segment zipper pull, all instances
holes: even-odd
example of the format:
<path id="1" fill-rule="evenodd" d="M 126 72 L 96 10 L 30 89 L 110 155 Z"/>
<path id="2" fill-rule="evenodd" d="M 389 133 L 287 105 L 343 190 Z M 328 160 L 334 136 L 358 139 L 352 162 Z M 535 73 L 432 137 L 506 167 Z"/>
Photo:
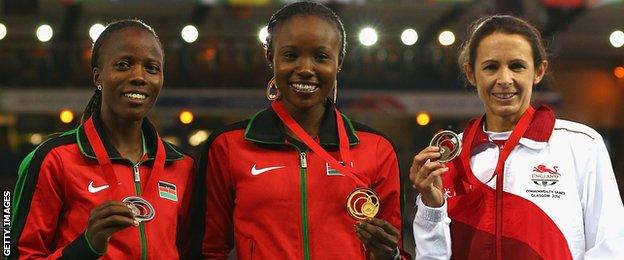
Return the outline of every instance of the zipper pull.
<path id="1" fill-rule="evenodd" d="M 138 165 L 134 165 L 136 166 L 133 166 L 134 180 L 134 181 L 138 183 L 140 182 L 140 178 L 139 169 Z"/>
<path id="2" fill-rule="evenodd" d="M 300 164 L 301 168 L 307 168 L 307 161 L 306 154 L 305 152 L 301 152 L 300 155 Z"/>

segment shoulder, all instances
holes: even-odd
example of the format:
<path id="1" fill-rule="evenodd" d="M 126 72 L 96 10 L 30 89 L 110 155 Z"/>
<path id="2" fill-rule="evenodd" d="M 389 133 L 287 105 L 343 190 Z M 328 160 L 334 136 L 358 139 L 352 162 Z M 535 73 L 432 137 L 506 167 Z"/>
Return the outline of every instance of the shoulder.
<path id="1" fill-rule="evenodd" d="M 251 119 L 245 119 L 247 120 L 240 121 L 223 127 L 216 130 L 211 133 L 209 137 L 203 145 L 202 147 L 204 151 L 208 149 L 216 142 L 225 139 L 229 135 L 233 134 L 236 132 L 240 132 L 242 139 L 245 130 Z"/>
<path id="2" fill-rule="evenodd" d="M 590 127 L 586 125 L 579 123 L 567 120 L 561 119 L 557 119 L 554 127 L 553 134 L 558 135 L 562 135 L 569 138 L 574 138 L 573 140 L 582 141 L 580 140 L 589 141 L 602 140 L 601 135 L 597 131 Z"/>
<path id="3" fill-rule="evenodd" d="M 75 129 L 70 131 L 60 134 L 55 135 L 42 143 L 38 146 L 25 157 L 22 161 L 19 168 L 20 172 L 27 170 L 33 166 L 35 171 L 39 171 L 40 168 L 46 158 L 55 150 L 59 151 L 62 147 L 70 145 L 76 145 L 77 143 L 76 134 L 77 130 Z M 57 158 L 62 158 L 62 156 L 58 156 Z"/>
<path id="4" fill-rule="evenodd" d="M 46 140 L 34 149 L 31 153 L 33 157 L 44 157 L 52 151 L 57 150 L 64 146 L 77 144 L 76 133 L 77 135 L 77 130 L 75 129 L 59 134 L 57 134 L 50 138 Z"/>

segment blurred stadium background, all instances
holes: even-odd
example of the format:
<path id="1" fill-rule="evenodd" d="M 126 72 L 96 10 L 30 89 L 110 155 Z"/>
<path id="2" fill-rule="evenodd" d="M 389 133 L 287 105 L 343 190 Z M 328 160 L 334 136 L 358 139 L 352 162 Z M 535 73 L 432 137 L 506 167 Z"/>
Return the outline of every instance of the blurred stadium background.
<path id="1" fill-rule="evenodd" d="M 271 76 L 265 60 L 260 35 L 271 14 L 288 1 L 256 0 L 3 0 L 0 5 L 0 182 L 3 190 L 13 188 L 19 161 L 50 134 L 73 128 L 93 91 L 92 76 L 89 65 L 91 44 L 106 23 L 121 18 L 140 18 L 154 27 L 165 46 L 165 87 L 150 117 L 168 140 L 193 153 L 214 129 L 247 117 L 268 105 L 264 95 L 266 83 Z M 456 53 L 469 22 L 485 14 L 501 13 L 514 14 L 528 19 L 540 29 L 549 46 L 552 58 L 548 78 L 536 88 L 534 103 L 547 103 L 556 109 L 559 117 L 584 123 L 598 130 L 606 140 L 621 191 L 624 195 L 624 49 L 624 0 L 333 0 L 322 1 L 338 13 L 345 23 L 348 39 L 347 55 L 339 80 L 338 104 L 354 119 L 374 127 L 393 138 L 399 150 L 403 169 L 406 173 L 414 153 L 424 148 L 438 129 L 462 130 L 467 119 L 482 114 L 482 107 L 474 92 L 461 79 L 456 63 Z M 410 222 L 414 194 L 407 184 L 408 197 L 406 221 Z"/>

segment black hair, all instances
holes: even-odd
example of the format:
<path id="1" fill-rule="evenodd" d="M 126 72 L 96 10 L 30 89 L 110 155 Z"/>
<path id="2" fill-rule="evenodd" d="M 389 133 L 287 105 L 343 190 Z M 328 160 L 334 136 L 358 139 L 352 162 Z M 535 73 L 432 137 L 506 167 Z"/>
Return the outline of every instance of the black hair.
<path id="1" fill-rule="evenodd" d="M 541 62 L 548 59 L 548 55 L 540 33 L 536 28 L 527 22 L 519 18 L 509 15 L 493 15 L 480 18 L 476 20 L 469 26 L 466 41 L 462 44 L 460 53 L 458 59 L 458 63 L 461 71 L 466 63 L 474 69 L 476 57 L 476 51 L 478 46 L 482 39 L 494 33 L 499 32 L 509 34 L 517 34 L 523 36 L 531 45 L 533 59 L 535 66 L 539 66 Z"/>
<path id="2" fill-rule="evenodd" d="M 273 49 L 272 45 L 275 29 L 279 24 L 293 17 L 300 15 L 312 15 L 329 21 L 335 25 L 336 29 L 339 34 L 341 45 L 339 52 L 339 65 L 342 61 L 346 53 L 346 35 L 343 23 L 336 13 L 327 7 L 319 3 L 313 2 L 303 1 L 286 5 L 272 15 L 268 23 L 267 28 L 268 34 L 265 47 L 268 53 L 272 53 Z"/>
<path id="3" fill-rule="evenodd" d="M 116 32 L 129 28 L 134 28 L 146 31 L 153 35 L 162 50 L 163 46 L 159 38 L 153 28 L 138 19 L 124 19 L 122 20 L 114 21 L 107 25 L 103 32 L 99 36 L 93 44 L 91 54 L 91 67 L 92 71 L 96 68 L 100 68 L 100 51 L 105 42 Z M 84 123 L 90 116 L 99 114 L 99 112 L 101 105 L 101 89 L 96 88 L 94 93 L 84 111 L 81 118 L 80 123 Z"/>

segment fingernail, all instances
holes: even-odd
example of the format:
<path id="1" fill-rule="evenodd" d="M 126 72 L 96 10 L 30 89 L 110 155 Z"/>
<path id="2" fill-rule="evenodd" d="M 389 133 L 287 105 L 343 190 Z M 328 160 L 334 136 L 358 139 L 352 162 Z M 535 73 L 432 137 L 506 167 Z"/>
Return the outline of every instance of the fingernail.
<path id="1" fill-rule="evenodd" d="M 139 222 L 137 220 L 133 220 L 133 223 L 135 226 L 139 226 Z"/>

